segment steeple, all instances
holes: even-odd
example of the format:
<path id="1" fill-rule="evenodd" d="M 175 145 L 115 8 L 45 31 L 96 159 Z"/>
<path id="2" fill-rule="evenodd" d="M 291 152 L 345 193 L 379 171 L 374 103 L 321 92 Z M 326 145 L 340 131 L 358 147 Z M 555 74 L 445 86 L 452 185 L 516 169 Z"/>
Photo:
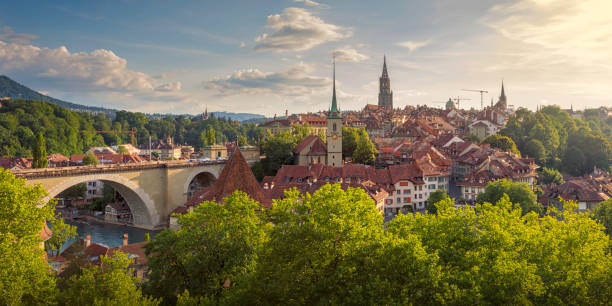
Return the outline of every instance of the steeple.
<path id="1" fill-rule="evenodd" d="M 386 54 L 383 59 L 383 69 L 381 77 L 379 79 L 379 89 L 378 106 L 388 108 L 386 109 L 393 110 L 393 94 L 390 88 L 390 80 L 387 69 L 386 62 Z"/>
<path id="2" fill-rule="evenodd" d="M 332 104 L 331 108 L 329 112 L 328 118 L 341 118 L 341 114 L 338 108 L 337 107 L 336 95 L 335 76 L 335 58 L 334 56 L 333 67 L 333 87 L 332 100 Z"/>
<path id="3" fill-rule="evenodd" d="M 503 79 L 502 81 L 502 85 L 501 90 L 500 101 L 502 101 L 506 102 L 506 98 L 505 93 Z"/>
<path id="4" fill-rule="evenodd" d="M 382 78 L 389 78 L 387 70 L 386 61 L 386 55 L 384 55 L 383 62 L 383 67 Z"/>

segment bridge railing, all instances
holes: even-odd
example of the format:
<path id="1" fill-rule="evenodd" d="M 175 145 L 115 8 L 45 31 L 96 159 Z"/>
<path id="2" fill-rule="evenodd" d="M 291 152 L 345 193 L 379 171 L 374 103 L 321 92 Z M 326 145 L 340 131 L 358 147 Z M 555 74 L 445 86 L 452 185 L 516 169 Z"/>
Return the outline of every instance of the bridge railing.
<path id="1" fill-rule="evenodd" d="M 11 170 L 15 176 L 23 178 L 51 177 L 56 176 L 65 176 L 89 174 L 141 170 L 161 168 L 175 168 L 196 167 L 200 166 L 224 164 L 226 160 L 214 160 L 206 161 L 194 160 L 190 161 L 180 160 L 175 161 L 161 161 L 134 163 L 116 164 L 102 164 L 96 165 L 74 166 L 50 168 Z"/>

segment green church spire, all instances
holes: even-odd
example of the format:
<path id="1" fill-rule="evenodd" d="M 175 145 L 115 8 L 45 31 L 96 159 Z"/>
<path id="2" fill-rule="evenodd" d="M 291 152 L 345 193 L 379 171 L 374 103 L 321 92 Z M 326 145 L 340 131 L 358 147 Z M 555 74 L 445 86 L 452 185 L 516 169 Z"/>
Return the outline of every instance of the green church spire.
<path id="1" fill-rule="evenodd" d="M 339 109 L 337 107 L 336 95 L 335 78 L 335 59 L 334 57 L 333 66 L 333 89 L 332 100 L 332 104 L 331 108 L 329 112 L 328 118 L 341 118 L 341 114 Z"/>

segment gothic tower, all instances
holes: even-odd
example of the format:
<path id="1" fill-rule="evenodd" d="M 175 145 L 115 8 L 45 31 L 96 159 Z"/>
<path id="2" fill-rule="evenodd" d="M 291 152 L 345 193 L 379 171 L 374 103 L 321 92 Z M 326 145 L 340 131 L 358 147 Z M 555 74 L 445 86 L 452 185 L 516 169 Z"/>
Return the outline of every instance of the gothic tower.
<path id="1" fill-rule="evenodd" d="M 386 56 L 384 56 L 382 76 L 379 79 L 379 87 L 378 106 L 385 107 L 389 109 L 393 109 L 393 93 L 390 88 L 390 81 L 387 70 L 386 61 Z"/>
<path id="2" fill-rule="evenodd" d="M 327 133 L 326 137 L 327 143 L 327 165 L 339 167 L 342 167 L 342 120 L 341 113 L 337 106 L 335 83 L 335 61 L 334 59 L 333 70 L 333 84 L 332 103 L 327 120 Z"/>
<path id="3" fill-rule="evenodd" d="M 501 92 L 498 103 L 497 102 L 497 107 L 503 110 L 506 110 L 507 108 L 507 99 L 505 94 L 504 85 L 503 81 L 502 80 Z"/>

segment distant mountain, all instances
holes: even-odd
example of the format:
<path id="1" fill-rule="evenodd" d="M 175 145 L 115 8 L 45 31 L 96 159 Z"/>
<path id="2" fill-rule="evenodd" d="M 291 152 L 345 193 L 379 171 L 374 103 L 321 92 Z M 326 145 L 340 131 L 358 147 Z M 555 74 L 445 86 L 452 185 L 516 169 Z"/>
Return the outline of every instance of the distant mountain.
<path id="1" fill-rule="evenodd" d="M 249 113 L 242 113 L 222 112 L 210 112 L 216 117 L 222 117 L 229 118 L 233 120 L 241 122 L 245 121 L 258 120 L 265 119 L 264 115 Z"/>
<path id="2" fill-rule="evenodd" d="M 4 75 L 0 75 L 0 98 L 7 97 L 14 99 L 32 100 L 48 102 L 56 104 L 74 111 L 89 112 L 95 112 L 104 113 L 110 117 L 114 117 L 117 110 L 91 106 L 87 106 L 64 101 L 42 94 L 23 85 L 15 81 Z M 265 118 L 265 116 L 259 114 L 245 113 L 219 112 L 211 112 L 217 117 L 226 117 L 240 122 L 250 120 L 255 120 Z M 155 118 L 172 116 L 175 117 L 179 115 L 162 114 L 144 114 L 150 118 Z M 195 117 L 192 115 L 180 115 L 186 117 Z"/>
<path id="3" fill-rule="evenodd" d="M 4 75 L 0 75 L 0 97 L 8 97 L 12 99 L 35 100 L 53 103 L 66 108 L 77 111 L 94 112 L 102 112 L 113 117 L 117 110 L 101 108 L 102 107 L 85 106 L 57 99 L 44 95 L 25 86 L 15 81 Z"/>

